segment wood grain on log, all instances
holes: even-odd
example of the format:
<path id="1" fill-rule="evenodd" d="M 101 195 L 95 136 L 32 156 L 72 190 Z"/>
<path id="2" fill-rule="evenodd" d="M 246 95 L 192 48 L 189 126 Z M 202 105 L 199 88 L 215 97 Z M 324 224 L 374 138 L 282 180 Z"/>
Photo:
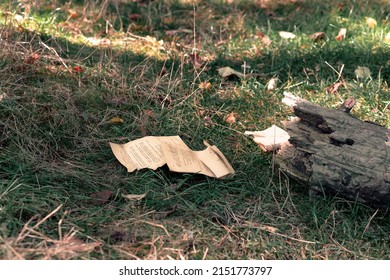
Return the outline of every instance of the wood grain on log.
<path id="1" fill-rule="evenodd" d="M 384 127 L 375 124 L 362 121 L 341 110 L 333 110 L 321 107 L 291 94 L 285 93 L 284 103 L 292 107 L 297 118 L 283 123 L 291 138 L 288 144 L 283 145 L 277 156 L 277 162 L 282 170 L 295 179 L 308 185 L 312 191 L 328 194 L 336 194 L 351 200 L 358 201 L 377 208 L 390 208 L 390 130 Z"/>

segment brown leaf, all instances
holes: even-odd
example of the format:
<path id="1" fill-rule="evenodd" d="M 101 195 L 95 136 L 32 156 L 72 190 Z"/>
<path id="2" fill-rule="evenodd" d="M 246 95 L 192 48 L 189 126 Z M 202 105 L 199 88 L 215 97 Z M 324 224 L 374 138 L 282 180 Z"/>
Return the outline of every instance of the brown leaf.
<path id="1" fill-rule="evenodd" d="M 25 59 L 25 63 L 29 64 L 33 64 L 39 59 L 39 55 L 36 53 L 31 54 L 28 58 Z"/>
<path id="2" fill-rule="evenodd" d="M 267 36 L 265 36 L 262 38 L 261 39 L 262 44 L 263 44 L 267 47 L 268 47 L 272 44 L 272 40 Z"/>
<path id="3" fill-rule="evenodd" d="M 231 113 L 225 118 L 225 122 L 229 124 L 232 124 L 236 122 L 236 115 L 238 114 L 231 112 L 233 113 Z"/>
<path id="4" fill-rule="evenodd" d="M 97 205 L 101 205 L 107 203 L 112 196 L 113 194 L 112 192 L 107 190 L 103 190 L 103 191 L 96 192 L 91 194 L 90 196 L 92 199 L 92 204 Z"/>
<path id="5" fill-rule="evenodd" d="M 211 88 L 211 83 L 209 82 L 201 82 L 201 84 L 200 82 L 198 86 L 199 88 L 199 89 L 203 90 L 207 90 Z"/>
<path id="6" fill-rule="evenodd" d="M 340 87 L 343 86 L 344 86 L 344 82 L 340 82 L 342 81 L 338 82 L 328 87 L 327 86 L 326 92 L 330 94 L 337 94 Z"/>
<path id="7" fill-rule="evenodd" d="M 325 33 L 323 32 L 316 32 L 314 33 L 309 37 L 315 41 L 313 42 L 318 42 L 320 40 L 324 39 L 325 35 Z"/>
<path id="8" fill-rule="evenodd" d="M 167 25 L 168 25 L 172 24 L 174 20 L 173 19 L 172 17 L 166 17 L 164 18 L 163 18 L 162 22 Z"/>
<path id="9" fill-rule="evenodd" d="M 202 58 L 197 54 L 199 53 L 194 52 L 194 53 L 190 55 L 190 57 L 195 69 L 197 69 L 201 68 L 204 62 Z"/>
<path id="10" fill-rule="evenodd" d="M 263 34 L 264 33 L 258 32 L 256 34 L 260 39 L 261 43 L 267 47 L 269 47 L 271 45 L 272 41 L 268 36 Z"/>

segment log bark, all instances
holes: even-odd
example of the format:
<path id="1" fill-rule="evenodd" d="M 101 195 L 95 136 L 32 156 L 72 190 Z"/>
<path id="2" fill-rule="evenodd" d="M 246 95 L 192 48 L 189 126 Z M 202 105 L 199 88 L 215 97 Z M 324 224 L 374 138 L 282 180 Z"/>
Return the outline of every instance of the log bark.
<path id="1" fill-rule="evenodd" d="M 291 177 L 309 186 L 311 191 L 341 196 L 349 200 L 358 201 L 373 207 L 386 209 L 390 208 L 390 130 L 379 125 L 362 121 L 350 115 L 344 110 L 333 110 L 321 107 L 291 94 L 285 93 L 284 103 L 292 107 L 297 118 L 284 122 L 285 129 L 290 135 L 289 143 L 282 146 L 276 158 L 281 169 Z"/>

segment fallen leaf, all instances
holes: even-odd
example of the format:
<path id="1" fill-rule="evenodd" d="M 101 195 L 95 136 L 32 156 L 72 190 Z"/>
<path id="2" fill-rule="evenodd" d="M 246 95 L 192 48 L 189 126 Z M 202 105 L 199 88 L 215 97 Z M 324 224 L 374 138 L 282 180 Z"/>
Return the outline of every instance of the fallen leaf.
<path id="1" fill-rule="evenodd" d="M 68 15 L 68 20 L 70 19 L 74 19 L 79 17 L 79 15 L 75 10 L 69 9 L 68 11 L 69 17 Z"/>
<path id="2" fill-rule="evenodd" d="M 201 84 L 200 82 L 198 86 L 199 88 L 199 89 L 203 90 L 207 90 L 211 88 L 211 83 L 209 82 L 201 82 Z"/>
<path id="3" fill-rule="evenodd" d="M 284 39 L 293 39 L 297 36 L 296 35 L 290 32 L 283 31 L 279 31 L 279 35 Z"/>
<path id="4" fill-rule="evenodd" d="M 197 52 L 194 52 L 194 53 L 190 55 L 190 57 L 195 69 L 197 69 L 201 68 L 204 62 L 202 58 L 199 56 Z"/>
<path id="5" fill-rule="evenodd" d="M 365 79 L 371 77 L 371 72 L 369 68 L 367 67 L 358 66 L 355 70 L 354 72 L 358 80 L 359 79 Z"/>
<path id="6" fill-rule="evenodd" d="M 113 124 L 117 124 L 124 123 L 124 120 L 122 118 L 118 117 L 114 117 L 112 118 L 111 118 L 109 122 Z"/>
<path id="7" fill-rule="evenodd" d="M 347 31 L 347 29 L 345 28 L 341 28 L 338 33 L 338 35 L 334 38 L 338 41 L 341 41 L 345 39 Z"/>
<path id="8" fill-rule="evenodd" d="M 4 98 L 4 100 L 8 98 L 7 94 L 3 93 L 1 94 L 0 95 L 0 100 L 1 102 Z"/>
<path id="9" fill-rule="evenodd" d="M 327 86 L 326 92 L 330 94 L 337 94 L 340 87 L 343 86 L 344 86 L 344 82 L 338 82 L 334 84 L 328 87 Z"/>
<path id="10" fill-rule="evenodd" d="M 75 72 L 76 72 L 80 73 L 84 71 L 81 66 L 76 66 L 71 69 Z"/>
<path id="11" fill-rule="evenodd" d="M 366 17 L 365 20 L 366 18 L 366 22 L 370 29 L 371 28 L 375 28 L 377 24 L 377 21 L 374 19 L 370 17 Z"/>
<path id="12" fill-rule="evenodd" d="M 225 118 L 225 122 L 229 124 L 232 124 L 236 122 L 236 114 L 232 112 L 233 113 L 231 113 Z"/>
<path id="13" fill-rule="evenodd" d="M 123 197 L 129 200 L 136 201 L 143 199 L 147 194 L 148 193 L 143 193 L 145 194 L 139 194 L 141 195 L 135 194 L 127 194 L 129 195 L 122 194 L 122 198 Z"/>
<path id="14" fill-rule="evenodd" d="M 323 40 L 325 36 L 325 33 L 323 32 L 316 32 L 314 33 L 309 37 L 315 41 L 313 42 L 318 42 L 319 40 Z"/>
<path id="15" fill-rule="evenodd" d="M 91 194 L 90 196 L 93 200 L 92 199 L 92 204 L 97 205 L 101 205 L 107 203 L 112 196 L 113 193 L 111 191 L 105 190 L 104 191 L 96 192 Z"/>
<path id="16" fill-rule="evenodd" d="M 236 76 L 240 78 L 245 78 L 245 75 L 242 73 L 235 70 L 230 67 L 221 67 L 223 68 L 219 68 L 218 71 L 219 75 L 223 77 L 224 78 L 226 78 L 230 76 Z"/>
<path id="17" fill-rule="evenodd" d="M 270 79 L 267 84 L 267 90 L 272 91 L 276 89 L 277 88 L 278 78 L 276 77 L 274 77 Z"/>
<path id="18" fill-rule="evenodd" d="M 33 64 L 39 59 L 39 55 L 36 53 L 31 54 L 28 58 L 25 59 L 25 63 L 29 64 Z"/>
<path id="19" fill-rule="evenodd" d="M 171 17 L 165 17 L 162 21 L 164 24 L 168 25 L 173 23 L 173 18 Z"/>
<path id="20" fill-rule="evenodd" d="M 257 35 L 260 39 L 261 43 L 267 47 L 268 47 L 272 44 L 272 40 L 267 36 L 260 32 L 257 32 Z"/>
<path id="21" fill-rule="evenodd" d="M 261 40 L 262 44 L 263 44 L 268 47 L 272 44 L 272 40 L 267 36 L 263 37 Z"/>
<path id="22" fill-rule="evenodd" d="M 388 35 L 385 36 L 384 42 L 386 43 L 390 43 L 390 32 L 386 34 Z"/>

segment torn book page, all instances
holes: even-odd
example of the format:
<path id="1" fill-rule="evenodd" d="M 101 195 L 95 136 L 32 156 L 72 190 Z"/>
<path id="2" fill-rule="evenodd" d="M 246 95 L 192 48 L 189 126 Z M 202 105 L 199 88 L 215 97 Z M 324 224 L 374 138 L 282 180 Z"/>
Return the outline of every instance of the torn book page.
<path id="1" fill-rule="evenodd" d="M 230 174 L 234 174 L 234 170 L 224 156 L 217 147 L 209 145 L 204 151 L 193 151 L 183 142 L 179 136 L 148 136 L 143 138 L 132 141 L 125 144 L 120 144 L 110 143 L 111 148 L 118 161 L 127 168 L 128 172 L 131 172 L 145 168 L 149 168 L 154 170 L 166 164 L 171 171 L 185 173 L 197 173 L 216 178 L 222 178 Z"/>

